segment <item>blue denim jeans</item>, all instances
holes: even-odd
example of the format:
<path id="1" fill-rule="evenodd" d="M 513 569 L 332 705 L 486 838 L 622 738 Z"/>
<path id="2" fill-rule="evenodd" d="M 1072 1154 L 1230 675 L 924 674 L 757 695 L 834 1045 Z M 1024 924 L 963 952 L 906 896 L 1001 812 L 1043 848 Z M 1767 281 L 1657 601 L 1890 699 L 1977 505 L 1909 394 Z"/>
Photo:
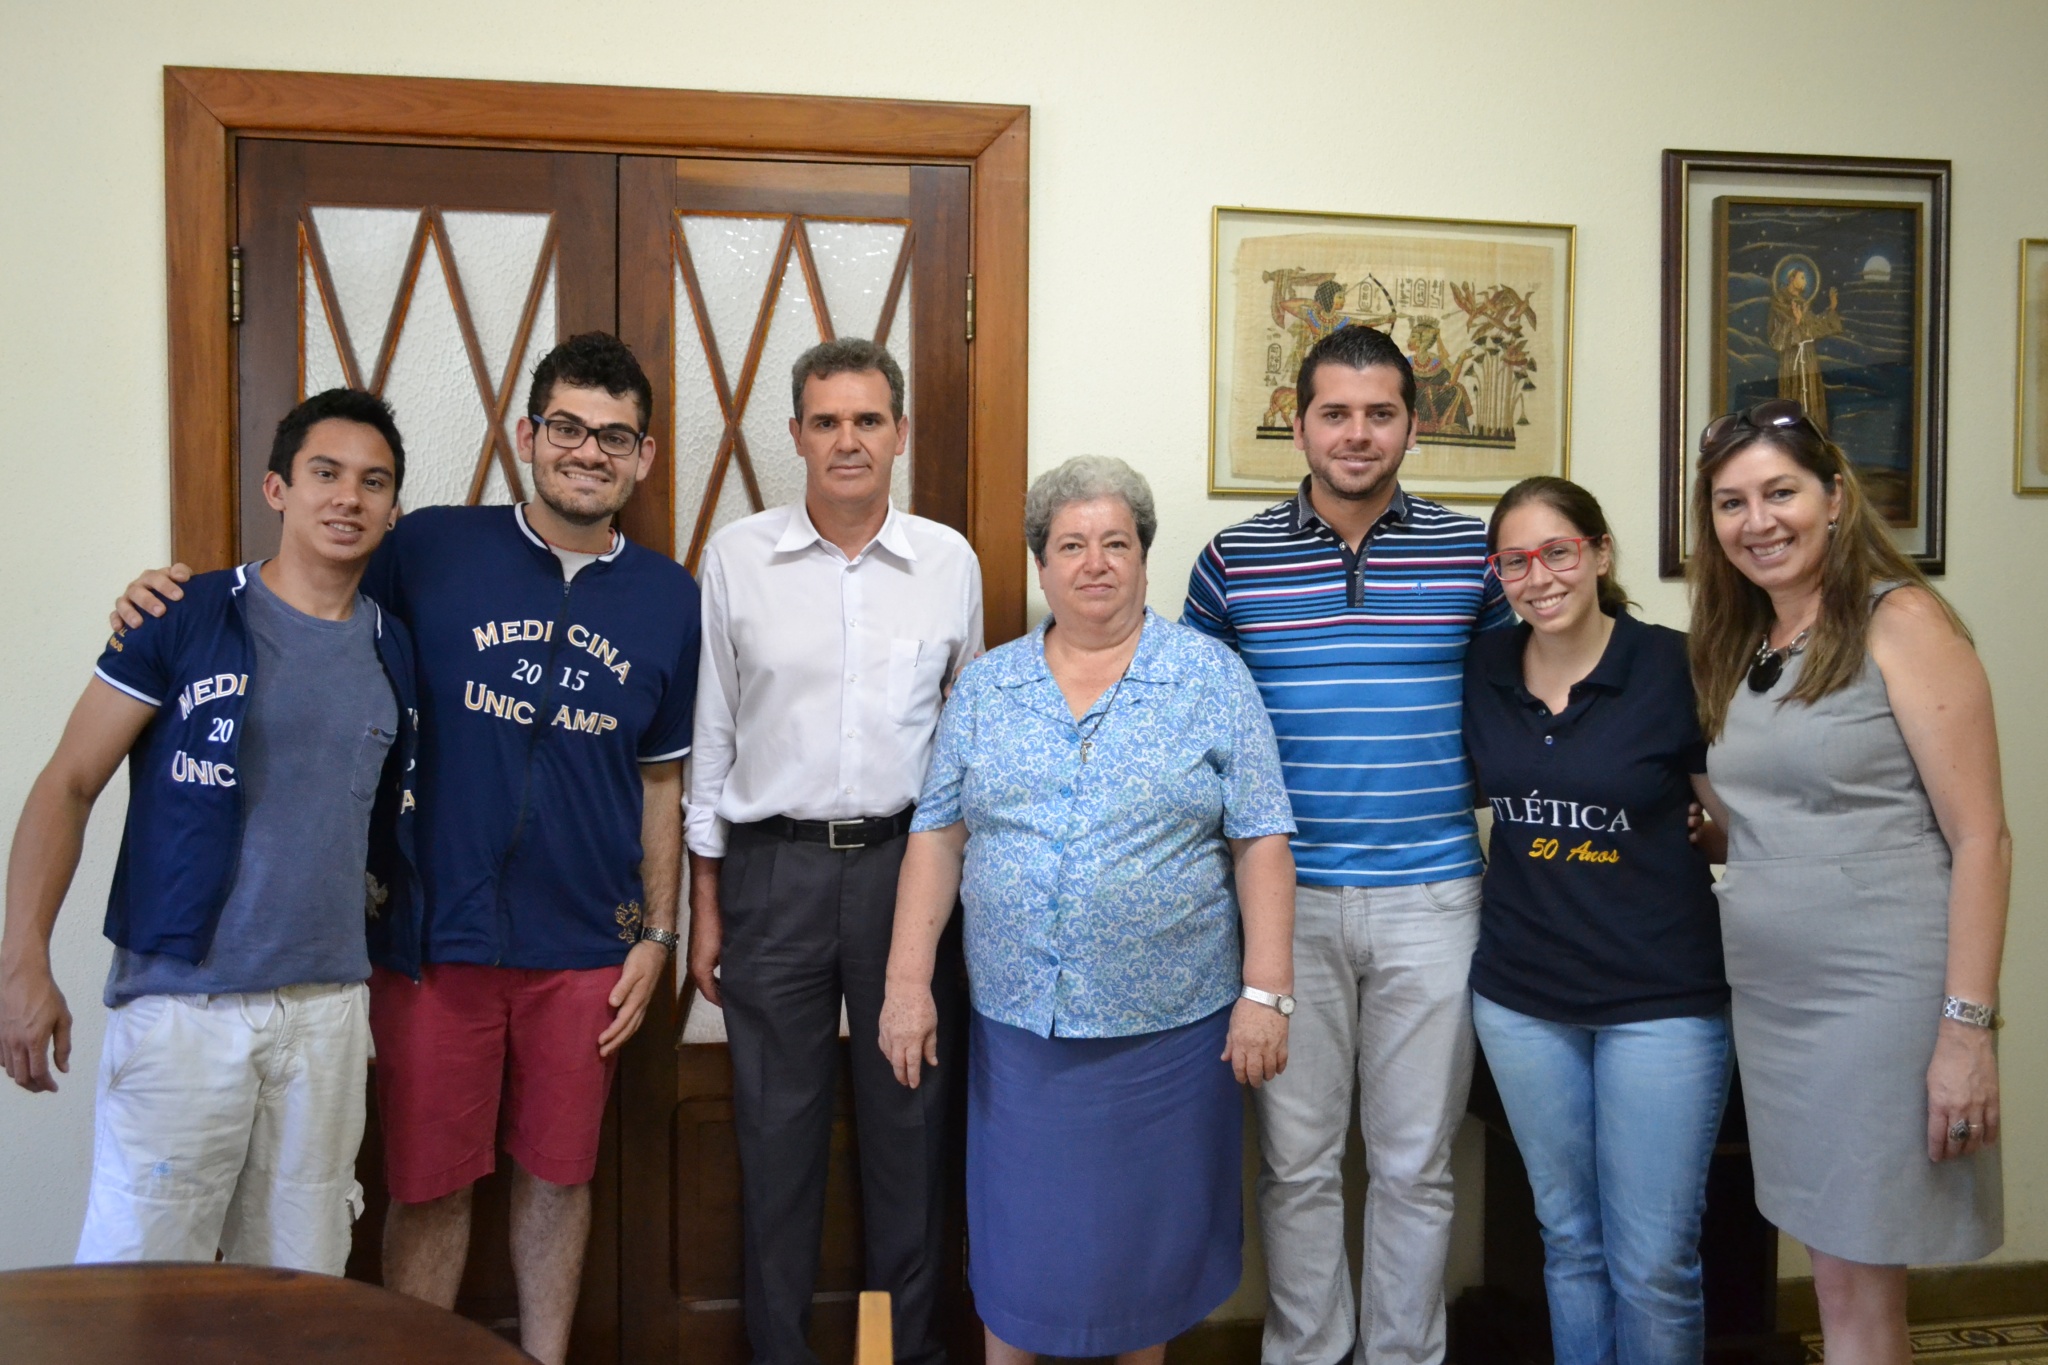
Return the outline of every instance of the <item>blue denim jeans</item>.
<path id="1" fill-rule="evenodd" d="M 1545 1244 L 1545 1273 L 1556 1365 L 1695 1365 L 1703 1359 L 1705 1331 L 1698 1243 L 1709 1163 L 1729 1086 L 1731 1052 L 1726 1014 L 1593 1027 L 1561 1024 L 1530 1017 L 1474 995 L 1474 1023 L 1531 1183 Z"/>

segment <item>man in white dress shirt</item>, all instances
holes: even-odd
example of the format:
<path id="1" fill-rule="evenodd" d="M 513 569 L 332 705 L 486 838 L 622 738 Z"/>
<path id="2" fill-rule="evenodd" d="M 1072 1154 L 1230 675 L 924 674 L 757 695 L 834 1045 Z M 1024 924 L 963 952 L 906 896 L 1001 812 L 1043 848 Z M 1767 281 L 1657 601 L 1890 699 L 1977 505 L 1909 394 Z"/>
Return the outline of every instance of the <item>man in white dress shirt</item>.
<path id="1" fill-rule="evenodd" d="M 806 1339 L 819 1256 L 843 997 L 850 1030 L 868 1287 L 891 1293 L 897 1361 L 934 1365 L 943 1359 L 935 1312 L 941 1272 L 947 1110 L 957 1070 L 942 1064 L 938 1086 L 898 1086 L 877 1044 L 898 872 L 914 802 L 924 779 L 945 687 L 983 645 L 980 566 L 960 533 L 892 506 L 890 472 L 908 442 L 902 372 L 886 351 L 866 340 L 842 339 L 810 349 L 793 368 L 791 433 L 806 468 L 804 499 L 732 524 L 709 541 L 700 571 L 704 626 L 687 827 L 691 863 L 689 973 L 706 999 L 724 1008 L 733 1066 L 735 1119 L 742 1170 L 746 1321 L 754 1365 L 818 1365 Z M 952 1065 L 964 1052 L 959 968 L 942 969 L 940 1058 Z"/>

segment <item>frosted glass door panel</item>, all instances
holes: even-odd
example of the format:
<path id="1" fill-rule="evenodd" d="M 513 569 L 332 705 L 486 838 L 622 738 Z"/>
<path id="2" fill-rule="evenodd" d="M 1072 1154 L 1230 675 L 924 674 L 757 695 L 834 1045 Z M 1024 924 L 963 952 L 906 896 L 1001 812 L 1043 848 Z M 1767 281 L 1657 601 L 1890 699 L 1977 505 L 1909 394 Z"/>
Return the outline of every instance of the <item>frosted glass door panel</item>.
<path id="1" fill-rule="evenodd" d="M 465 504 L 478 467 L 478 448 L 492 424 L 479 397 L 465 352 L 464 338 L 438 252 L 424 252 L 382 391 L 398 420 L 409 450 L 405 500 L 408 506 Z"/>
<path id="2" fill-rule="evenodd" d="M 508 502 L 525 496 L 525 479 L 516 459 L 515 432 L 532 370 L 557 337 L 555 227 L 549 213 L 310 205 L 301 239 L 300 397 L 340 384 L 370 389 L 390 402 L 407 446 L 406 506 Z"/>
<path id="3" fill-rule="evenodd" d="M 793 267 L 784 272 L 779 296 L 762 347 L 761 367 L 742 424 L 764 507 L 785 505 L 803 495 L 804 471 L 787 426 L 793 413 L 789 378 L 796 361 L 806 351 L 826 339 L 802 271 Z"/>
<path id="4" fill-rule="evenodd" d="M 780 218 L 716 217 L 682 217 L 680 227 L 702 291 L 706 324 L 715 340 L 726 374 L 737 381 L 754 334 L 764 294 L 782 264 L 781 246 L 787 220 Z"/>
<path id="5" fill-rule="evenodd" d="M 420 210 L 314 206 L 308 211 L 313 227 L 313 255 L 323 254 L 334 288 L 336 312 L 354 346 L 350 347 L 351 373 L 366 381 L 376 372 L 383 349 L 387 327 L 407 274 L 407 266 L 419 227 Z"/>
<path id="6" fill-rule="evenodd" d="M 898 223 L 841 222 L 812 219 L 804 225 L 835 332 L 839 335 L 874 338 L 897 268 L 908 226 Z"/>
<path id="7" fill-rule="evenodd" d="M 502 382 L 520 332 L 549 228 L 548 215 L 449 211 L 440 216 L 462 281 L 479 342 L 494 379 Z"/>
<path id="8" fill-rule="evenodd" d="M 312 258 L 302 250 L 300 264 L 301 286 L 301 316 L 298 397 L 348 385 L 349 377 L 341 357 L 341 344 L 334 330 L 334 319 L 325 307 Z"/>
<path id="9" fill-rule="evenodd" d="M 680 551 L 691 545 L 699 510 L 706 499 L 717 452 L 726 430 L 724 410 L 681 265 L 672 260 L 673 327 L 672 452 L 675 547 Z"/>
<path id="10" fill-rule="evenodd" d="M 804 472 L 789 435 L 791 370 L 804 350 L 839 335 L 882 340 L 911 381 L 909 254 L 915 243 L 907 221 L 843 219 L 799 214 L 677 213 L 672 236 L 673 431 L 675 542 L 678 557 L 694 569 L 709 536 L 735 519 L 800 498 Z M 910 507 L 913 459 L 909 448 L 892 470 L 892 495 L 899 506 Z"/>

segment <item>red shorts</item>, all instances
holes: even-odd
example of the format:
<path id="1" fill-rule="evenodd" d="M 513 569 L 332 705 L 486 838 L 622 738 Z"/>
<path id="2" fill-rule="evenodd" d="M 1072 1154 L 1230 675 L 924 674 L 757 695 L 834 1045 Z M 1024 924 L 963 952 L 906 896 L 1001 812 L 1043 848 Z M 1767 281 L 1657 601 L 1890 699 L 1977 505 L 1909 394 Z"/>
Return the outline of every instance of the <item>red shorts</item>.
<path id="1" fill-rule="evenodd" d="M 600 1058 L 596 1041 L 615 1016 L 608 999 L 623 969 L 531 970 L 463 964 L 425 966 L 421 983 L 378 967 L 370 980 L 370 1024 L 376 1047 L 376 1079 L 389 1193 L 401 1203 L 423 1203 L 456 1192 L 494 1170 L 502 1096 L 504 1144 L 510 1154 L 528 1173 L 556 1185 L 579 1185 L 593 1179 L 604 1110 L 618 1054 Z"/>

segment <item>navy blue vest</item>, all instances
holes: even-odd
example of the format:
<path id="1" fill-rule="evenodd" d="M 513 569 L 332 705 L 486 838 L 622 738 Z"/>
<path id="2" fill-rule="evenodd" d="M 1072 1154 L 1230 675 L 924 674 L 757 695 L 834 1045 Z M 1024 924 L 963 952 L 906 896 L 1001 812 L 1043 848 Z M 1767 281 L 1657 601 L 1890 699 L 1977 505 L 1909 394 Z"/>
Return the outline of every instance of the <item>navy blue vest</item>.
<path id="1" fill-rule="evenodd" d="M 111 636 L 94 672 L 104 683 L 158 710 L 129 754 L 129 798 L 126 823 L 108 902 L 104 933 L 129 951 L 168 954 L 196 964 L 205 959 L 237 871 L 245 811 L 236 768 L 256 658 L 243 596 L 251 564 L 197 576 L 186 585 L 184 599 L 165 614 Z M 372 817 L 365 900 L 374 954 L 380 937 L 401 953 L 417 951 L 423 900 L 415 871 L 413 772 L 419 749 L 419 720 L 411 639 L 399 621 L 375 605 L 377 651 L 400 710 L 399 737 L 386 760 Z"/>

